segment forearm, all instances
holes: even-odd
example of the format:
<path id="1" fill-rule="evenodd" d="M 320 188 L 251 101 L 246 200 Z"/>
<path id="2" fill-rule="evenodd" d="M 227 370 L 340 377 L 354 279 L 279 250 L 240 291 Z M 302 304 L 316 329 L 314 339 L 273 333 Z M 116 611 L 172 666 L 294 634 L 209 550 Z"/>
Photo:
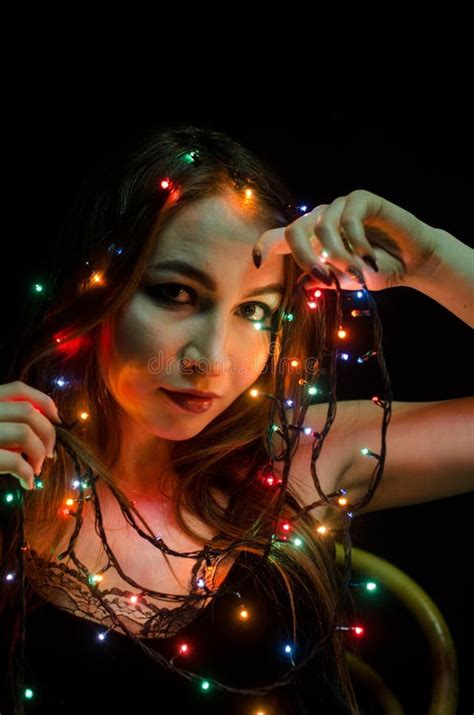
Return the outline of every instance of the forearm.
<path id="1" fill-rule="evenodd" d="M 474 329 L 474 250 L 444 230 L 434 229 L 439 247 L 438 259 L 435 270 L 428 276 L 416 277 L 407 281 L 406 285 L 422 292 L 445 307 L 469 326 Z"/>

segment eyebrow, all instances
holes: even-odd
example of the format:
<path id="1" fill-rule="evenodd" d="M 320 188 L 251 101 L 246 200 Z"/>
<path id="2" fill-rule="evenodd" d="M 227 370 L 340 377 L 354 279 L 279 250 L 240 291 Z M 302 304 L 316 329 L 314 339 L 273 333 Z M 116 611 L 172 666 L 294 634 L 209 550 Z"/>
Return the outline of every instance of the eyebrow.
<path id="1" fill-rule="evenodd" d="M 214 279 L 208 274 L 196 267 L 181 260 L 164 260 L 150 266 L 150 270 L 166 270 L 180 273 L 189 277 L 202 284 L 207 290 L 216 292 L 218 286 Z M 280 283 L 274 283 L 266 286 L 259 287 L 244 296 L 246 298 L 254 296 L 273 292 L 283 294 L 283 285 Z"/>

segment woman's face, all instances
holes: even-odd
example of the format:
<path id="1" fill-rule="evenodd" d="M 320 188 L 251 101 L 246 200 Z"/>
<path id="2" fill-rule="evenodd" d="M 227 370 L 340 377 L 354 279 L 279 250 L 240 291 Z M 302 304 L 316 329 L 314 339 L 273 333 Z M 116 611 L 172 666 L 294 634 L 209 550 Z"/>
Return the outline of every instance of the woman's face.
<path id="1" fill-rule="evenodd" d="M 251 252 L 252 247 L 266 227 L 249 216 L 249 211 L 240 198 L 230 194 L 201 200 L 182 209 L 159 235 L 155 251 L 140 287 L 126 306 L 111 322 L 103 325 L 99 351 L 99 361 L 106 384 L 133 428 L 144 428 L 150 434 L 169 440 L 184 440 L 196 435 L 254 383 L 263 369 L 269 354 L 269 332 L 255 329 L 255 322 L 270 324 L 271 316 L 282 300 L 277 286 L 283 284 L 283 256 L 270 256 L 259 270 L 254 267 Z M 193 405 L 189 402 L 177 404 L 166 395 L 165 389 L 210 391 L 219 395 L 206 404 Z M 186 263 L 196 274 L 192 275 L 183 267 L 165 267 L 164 262 Z"/>

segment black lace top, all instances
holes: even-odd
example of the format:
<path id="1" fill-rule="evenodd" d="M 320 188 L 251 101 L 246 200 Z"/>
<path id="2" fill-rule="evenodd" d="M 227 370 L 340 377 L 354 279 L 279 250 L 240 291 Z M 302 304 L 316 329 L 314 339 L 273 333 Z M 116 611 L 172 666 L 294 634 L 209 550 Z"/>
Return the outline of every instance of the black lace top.
<path id="1" fill-rule="evenodd" d="M 99 599 L 92 598 L 90 587 L 83 583 L 74 562 L 46 562 L 38 557 L 33 549 L 25 553 L 26 564 L 24 569 L 29 576 L 29 583 L 48 603 L 61 603 L 61 608 L 75 616 L 96 622 L 97 626 L 103 626 L 102 630 L 113 628 L 125 635 L 125 631 L 115 624 L 109 612 Z M 130 591 L 125 591 L 115 587 L 108 589 L 100 587 L 101 596 L 114 612 L 120 613 L 120 620 L 131 634 L 141 638 L 169 637 L 177 633 L 194 620 L 203 608 L 205 601 L 201 600 L 165 607 L 156 605 L 152 597 L 143 596 L 134 604 L 130 602 Z M 213 583 L 213 575 L 216 565 L 207 568 L 204 559 L 195 563 L 188 588 L 188 593 L 197 593 L 196 580 L 200 577 L 210 590 L 215 590 Z M 41 580 L 37 583 L 34 578 L 35 571 L 27 569 L 29 560 L 38 562 L 42 565 Z"/>
<path id="2" fill-rule="evenodd" d="M 151 659 L 136 642 L 116 630 L 110 630 L 102 641 L 99 636 L 109 624 L 107 615 L 94 606 L 93 615 L 103 626 L 87 618 L 87 607 L 73 599 L 70 610 L 65 610 L 40 597 L 27 613 L 25 652 L 25 685 L 33 690 L 34 696 L 25 703 L 25 712 L 32 715 L 128 713 L 200 713 L 226 715 L 254 715 L 260 711 L 268 715 L 287 715 L 311 713 L 349 713 L 333 677 L 317 657 L 299 672 L 294 682 L 261 695 L 221 691 L 211 686 L 205 690 L 200 683 L 208 678 L 238 689 L 260 688 L 270 684 L 286 673 L 291 665 L 284 646 L 292 642 L 288 620 L 276 614 L 273 599 L 252 577 L 239 589 L 240 597 L 231 592 L 211 600 L 205 607 L 188 605 L 176 619 L 168 638 L 139 637 L 140 643 L 166 660 L 199 676 L 199 682 L 191 681 Z M 125 623 L 152 634 L 160 615 L 152 603 L 145 603 L 140 618 L 131 618 Z M 225 580 L 226 587 L 238 581 L 249 572 L 243 565 L 245 559 L 256 558 L 242 553 L 232 567 Z M 304 657 L 305 644 L 301 641 L 293 655 L 296 663 Z M 110 603 L 125 596 L 119 589 L 111 589 L 108 596 Z M 251 616 L 245 622 L 238 616 L 243 602 Z M 287 614 L 286 594 L 281 586 L 280 608 Z M 61 564 L 64 578 L 73 578 L 65 564 Z M 189 653 L 180 656 L 179 649 L 185 643 Z M 301 629 L 308 632 L 308 623 Z"/>

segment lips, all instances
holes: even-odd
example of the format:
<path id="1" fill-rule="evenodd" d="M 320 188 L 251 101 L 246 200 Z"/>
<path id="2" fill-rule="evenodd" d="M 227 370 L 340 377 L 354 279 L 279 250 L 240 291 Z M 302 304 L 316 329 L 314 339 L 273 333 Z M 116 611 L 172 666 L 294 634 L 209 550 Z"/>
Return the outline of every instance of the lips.
<path id="1" fill-rule="evenodd" d="M 193 390 L 194 389 L 188 390 L 174 390 L 167 388 L 161 388 L 166 390 L 175 394 L 187 395 L 204 399 L 218 398 L 220 396 L 215 393 L 207 391 Z"/>
<path id="2" fill-rule="evenodd" d="M 196 413 L 203 413 L 210 409 L 213 403 L 215 398 L 209 397 L 199 397 L 192 393 L 180 392 L 172 391 L 165 388 L 159 388 L 169 400 L 183 409 L 189 412 Z"/>

